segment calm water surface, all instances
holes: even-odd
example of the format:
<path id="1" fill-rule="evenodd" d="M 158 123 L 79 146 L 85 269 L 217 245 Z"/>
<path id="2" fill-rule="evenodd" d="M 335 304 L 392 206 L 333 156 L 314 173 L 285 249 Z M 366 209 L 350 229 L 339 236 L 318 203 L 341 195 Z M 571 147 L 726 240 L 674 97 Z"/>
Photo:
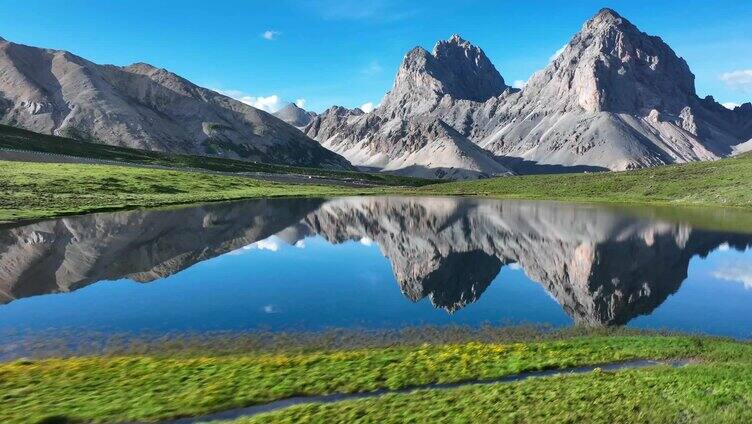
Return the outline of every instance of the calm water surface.
<path id="1" fill-rule="evenodd" d="M 424 324 L 512 324 L 530 323 L 566 326 L 576 323 L 599 326 L 621 325 L 697 332 L 751 339 L 752 333 L 752 232 L 710 229 L 730 228 L 722 217 L 707 227 L 702 219 L 684 219 L 682 211 L 671 211 L 672 220 L 645 209 L 627 210 L 557 203 L 446 198 L 367 197 L 363 198 L 257 200 L 169 210 L 117 212 L 66 218 L 0 229 L 0 331 L 6 341 L 52 330 L 142 333 L 232 330 L 317 330 L 335 327 L 394 328 Z"/>

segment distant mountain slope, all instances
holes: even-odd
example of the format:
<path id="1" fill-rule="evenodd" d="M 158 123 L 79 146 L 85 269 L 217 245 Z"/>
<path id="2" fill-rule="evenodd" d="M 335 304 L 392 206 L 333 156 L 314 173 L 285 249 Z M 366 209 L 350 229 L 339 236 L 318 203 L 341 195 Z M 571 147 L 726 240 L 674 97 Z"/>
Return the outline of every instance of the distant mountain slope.
<path id="1" fill-rule="evenodd" d="M 294 128 L 269 114 L 202 87 L 165 70 L 141 63 L 123 67 L 96 64 L 68 52 L 32 47 L 0 40 L 0 122 L 47 134 L 59 135 L 113 145 L 159 151 L 211 155 L 282 164 L 350 169 L 346 160 L 326 150 Z"/>
<path id="2" fill-rule="evenodd" d="M 718 104 L 711 96 L 701 100 L 695 92 L 694 77 L 685 61 L 658 37 L 647 35 L 611 9 L 603 9 L 585 24 L 564 49 L 546 68 L 533 75 L 522 90 L 510 88 L 480 49 L 457 36 L 438 43 L 431 54 L 418 47 L 407 54 L 400 68 L 393 88 L 385 97 L 380 107 L 365 117 L 343 117 L 339 114 L 325 114 L 313 120 L 306 132 L 327 147 L 338 152 L 358 165 L 380 152 L 392 152 L 392 157 L 380 161 L 386 170 L 392 161 L 405 155 L 397 146 L 430 144 L 434 141 L 431 135 L 419 134 L 408 140 L 397 129 L 428 120 L 437 120 L 447 124 L 463 138 L 475 143 L 499 162 L 521 173 L 593 170 L 621 170 L 664 164 L 716 159 L 752 149 L 752 106 L 748 103 L 731 111 Z M 480 174 L 493 174 L 499 172 L 474 168 L 460 158 L 444 159 Z M 423 160 L 412 165 L 432 167 Z"/>
<path id="3" fill-rule="evenodd" d="M 323 146 L 342 155 L 356 165 L 372 167 L 406 175 L 434 178 L 466 179 L 508 174 L 509 170 L 451 126 L 446 124 L 432 109 L 443 98 L 454 98 L 484 100 L 508 90 L 503 79 L 481 50 L 455 35 L 449 41 L 437 43 L 432 54 L 421 48 L 411 50 L 403 61 L 392 90 L 384 99 L 380 107 L 367 115 L 359 110 L 349 111 L 340 107 L 331 108 L 311 122 L 306 129 L 307 134 L 321 142 Z"/>
<path id="4" fill-rule="evenodd" d="M 278 111 L 273 113 L 273 115 L 287 123 L 297 128 L 302 128 L 309 124 L 317 115 L 315 112 L 307 111 L 293 103 L 290 103 Z"/>

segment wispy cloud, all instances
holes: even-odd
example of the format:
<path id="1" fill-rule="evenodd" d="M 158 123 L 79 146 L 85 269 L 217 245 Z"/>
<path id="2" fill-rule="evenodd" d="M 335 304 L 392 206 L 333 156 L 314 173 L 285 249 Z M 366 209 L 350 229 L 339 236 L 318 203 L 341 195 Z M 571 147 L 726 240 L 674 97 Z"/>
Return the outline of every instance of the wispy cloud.
<path id="1" fill-rule="evenodd" d="M 752 290 L 752 262 L 742 261 L 731 262 L 725 263 L 711 274 L 717 278 L 726 281 L 735 282 L 743 284 L 746 289 Z"/>
<path id="2" fill-rule="evenodd" d="M 732 110 L 740 106 L 740 104 L 732 102 L 726 102 L 721 104 L 728 109 Z"/>
<path id="3" fill-rule="evenodd" d="M 277 111 L 292 102 L 282 99 L 282 97 L 276 94 L 272 94 L 268 96 L 254 96 L 239 90 L 229 89 L 221 89 L 213 88 L 212 90 L 256 108 L 272 113 Z M 299 108 L 304 108 L 307 103 L 306 99 L 300 98 L 293 101 Z"/>
<path id="4" fill-rule="evenodd" d="M 368 65 L 361 69 L 361 74 L 368 76 L 372 76 L 381 73 L 383 70 L 383 68 L 378 61 L 375 60 L 371 62 Z"/>
<path id="5" fill-rule="evenodd" d="M 273 30 L 265 30 L 261 35 L 262 38 L 269 41 L 276 40 L 281 33 L 281 32 Z"/>
<path id="6" fill-rule="evenodd" d="M 515 80 L 512 85 L 512 87 L 520 89 L 524 88 L 524 87 L 527 83 L 527 81 L 525 80 Z"/>
<path id="7" fill-rule="evenodd" d="M 274 252 L 278 251 L 280 247 L 279 240 L 276 239 L 276 237 L 271 237 L 266 239 L 259 241 L 251 245 L 250 244 L 251 248 L 255 248 L 261 250 L 266 250 Z"/>
<path id="8" fill-rule="evenodd" d="M 752 69 L 747 69 L 745 70 L 739 70 L 723 73 L 720 78 L 728 88 L 749 92 L 752 92 Z"/>
<path id="9" fill-rule="evenodd" d="M 549 57 L 549 62 L 551 62 L 553 61 L 564 52 L 567 46 L 567 44 L 564 45 L 555 51 L 553 55 Z"/>
<path id="10" fill-rule="evenodd" d="M 256 108 L 269 112 L 275 112 L 283 107 L 285 104 L 279 95 L 274 94 L 267 96 L 253 96 L 239 90 L 229 89 L 216 89 L 212 89 L 219 93 L 232 98 Z"/>
<path id="11" fill-rule="evenodd" d="M 359 106 L 359 109 L 366 113 L 369 113 L 376 109 L 379 105 L 376 105 L 372 102 L 368 102 Z"/>
<path id="12" fill-rule="evenodd" d="M 363 237 L 360 239 L 360 243 L 365 246 L 370 246 L 374 243 L 372 239 L 368 237 Z"/>
<path id="13" fill-rule="evenodd" d="M 269 304 L 270 305 L 265 305 L 261 308 L 264 313 L 269 314 L 274 314 L 279 313 L 279 312 L 275 305 Z"/>

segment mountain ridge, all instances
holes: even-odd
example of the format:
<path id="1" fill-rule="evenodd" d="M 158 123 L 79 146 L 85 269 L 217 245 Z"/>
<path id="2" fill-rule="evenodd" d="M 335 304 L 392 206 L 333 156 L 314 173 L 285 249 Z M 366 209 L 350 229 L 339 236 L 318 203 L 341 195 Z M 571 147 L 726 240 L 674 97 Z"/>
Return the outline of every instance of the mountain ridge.
<path id="1" fill-rule="evenodd" d="M 372 138 L 379 138 L 381 145 L 400 142 L 385 130 L 394 120 L 437 119 L 448 124 L 469 141 L 478 145 L 497 161 L 517 171 L 550 167 L 566 170 L 624 170 L 665 164 L 716 159 L 752 149 L 752 104 L 728 111 L 711 97 L 700 99 L 696 94 L 693 75 L 688 65 L 659 37 L 646 34 L 612 9 L 604 8 L 584 24 L 561 52 L 543 69 L 535 73 L 522 90 L 497 86 L 491 97 L 466 95 L 444 87 L 450 84 L 435 79 L 440 73 L 431 68 L 440 46 L 461 45 L 482 55 L 478 62 L 483 64 L 487 60 L 480 49 L 456 36 L 436 44 L 433 55 L 421 48 L 412 49 L 404 58 L 393 87 L 373 114 L 382 118 L 378 121 L 362 118 L 336 122 L 333 132 L 324 115 L 317 123 L 306 128 L 308 135 L 360 165 L 360 157 L 351 155 L 349 149 L 362 149 L 372 144 Z M 497 69 L 489 62 L 476 69 Z"/>
<path id="2" fill-rule="evenodd" d="M 173 73 L 145 63 L 135 63 L 127 66 L 99 65 L 66 51 L 39 48 L 0 40 L 0 122 L 45 134 L 59 135 L 113 145 L 151 150 L 218 156 L 265 162 L 347 169 L 352 169 L 346 159 L 326 150 L 291 126 L 267 113 L 205 88 L 200 87 Z"/>

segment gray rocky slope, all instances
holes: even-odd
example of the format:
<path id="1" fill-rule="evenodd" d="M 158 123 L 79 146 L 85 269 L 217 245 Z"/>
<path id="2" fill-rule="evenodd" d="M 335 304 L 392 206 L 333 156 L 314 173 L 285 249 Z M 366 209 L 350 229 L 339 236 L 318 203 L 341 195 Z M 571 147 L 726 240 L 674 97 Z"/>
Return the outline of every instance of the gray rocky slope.
<path id="1" fill-rule="evenodd" d="M 334 243 L 368 238 L 376 242 L 389 262 L 403 294 L 414 302 L 426 297 L 436 306 L 453 312 L 477 300 L 505 265 L 518 264 L 531 279 L 540 283 L 576 321 L 593 325 L 624 324 L 637 315 L 649 313 L 677 289 L 685 278 L 690 259 L 695 255 L 705 255 L 724 242 L 737 249 L 752 246 L 752 236 L 703 231 L 681 224 L 633 219 L 597 208 L 538 203 L 444 198 L 440 199 L 372 198 L 321 200 L 260 200 L 167 211 L 133 211 L 65 218 L 0 230 L 0 303 L 38 294 L 71 291 L 101 280 L 129 279 L 146 282 L 165 277 L 199 262 L 259 241 L 273 234 L 291 243 L 315 233 Z"/>
<path id="2" fill-rule="evenodd" d="M 99 65 L 65 51 L 37 48 L 0 40 L 0 122 L 34 131 L 109 144 L 150 150 L 218 156 L 284 164 L 349 169 L 350 165 L 344 158 L 327 150 L 291 126 L 270 114 L 218 93 L 198 86 L 170 72 L 142 63 L 127 66 Z"/>
<path id="3" fill-rule="evenodd" d="M 437 43 L 432 54 L 418 46 L 410 51 L 403 61 L 392 89 L 375 111 L 365 114 L 358 109 L 350 110 L 340 107 L 330 108 L 311 122 L 306 129 L 307 134 L 319 141 L 323 146 L 348 158 L 353 164 L 406 175 L 431 178 L 464 179 L 509 174 L 509 170 L 455 128 L 443 120 L 433 110 L 442 98 L 463 99 L 476 102 L 486 100 L 509 90 L 501 76 L 482 51 L 459 37 L 454 35 L 449 41 Z"/>
<path id="4" fill-rule="evenodd" d="M 502 78 L 480 49 L 456 36 L 437 44 L 432 53 L 416 47 L 405 56 L 392 89 L 373 113 L 362 115 L 327 111 L 308 125 L 307 133 L 328 148 L 343 155 L 356 165 L 372 165 L 391 170 L 410 167 L 405 160 L 410 154 L 434 143 L 437 135 L 421 131 L 420 122 L 440 122 L 452 131 L 457 146 L 469 141 L 483 148 L 480 152 L 519 172 L 535 172 L 599 169 L 621 170 L 663 164 L 716 159 L 752 148 L 752 105 L 747 104 L 730 111 L 710 97 L 700 99 L 695 92 L 694 77 L 685 61 L 658 37 L 647 35 L 611 9 L 604 9 L 585 23 L 564 49 L 546 68 L 534 74 L 521 91 L 507 87 Z M 454 165 L 466 167 L 477 175 L 504 172 L 479 165 L 477 160 Z M 416 166 L 433 168 L 436 161 L 431 155 L 410 157 Z M 418 127 L 406 139 L 405 128 Z"/>
<path id="5" fill-rule="evenodd" d="M 273 115 L 287 123 L 299 129 L 305 128 L 317 115 L 315 112 L 307 111 L 293 103 L 289 103 L 281 109 L 273 113 Z"/>

